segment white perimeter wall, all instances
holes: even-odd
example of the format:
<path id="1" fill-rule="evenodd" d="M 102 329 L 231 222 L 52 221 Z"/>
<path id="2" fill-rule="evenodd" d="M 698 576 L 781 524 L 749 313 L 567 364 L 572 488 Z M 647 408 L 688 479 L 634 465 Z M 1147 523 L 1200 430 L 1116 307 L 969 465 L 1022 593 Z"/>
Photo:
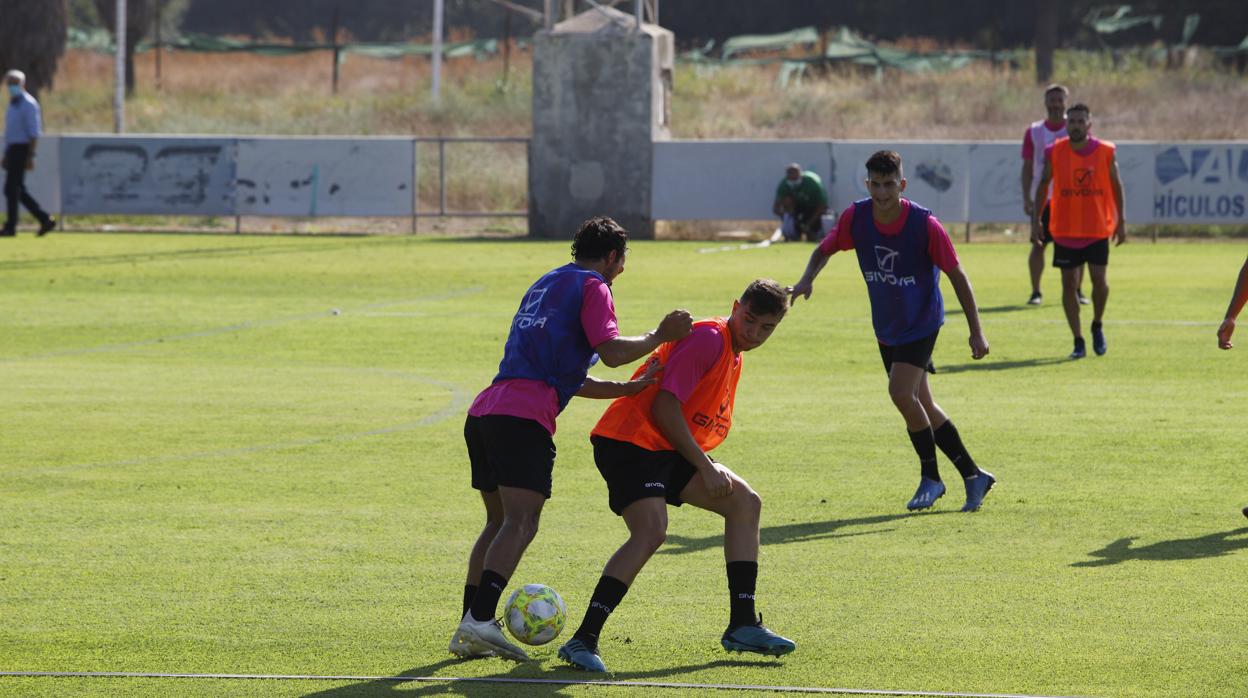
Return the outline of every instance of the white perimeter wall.
<path id="1" fill-rule="evenodd" d="M 40 156 L 27 180 L 30 191 L 49 211 L 77 214 L 408 216 L 414 214 L 415 142 L 408 138 L 253 138 L 82 136 L 49 136 L 40 139 Z M 883 148 L 898 150 L 904 159 L 909 195 L 948 222 L 1025 222 L 1021 200 L 1021 147 L 1015 142 L 774 141 L 666 141 L 654 143 L 651 219 L 770 219 L 773 196 L 786 164 L 795 161 L 820 175 L 829 189 L 831 207 L 840 210 L 865 194 L 863 164 L 870 153 Z M 1248 142 L 1118 143 L 1118 160 L 1126 198 L 1126 219 L 1131 223 L 1248 224 Z"/>
<path id="2" fill-rule="evenodd" d="M 415 142 L 409 138 L 243 138 L 87 136 L 46 136 L 40 139 L 40 161 L 28 181 L 31 193 L 49 210 L 71 214 L 249 215 L 300 216 L 408 216 L 414 214 Z"/>
<path id="3" fill-rule="evenodd" d="M 820 174 L 829 190 L 830 206 L 838 211 L 865 195 L 865 159 L 878 149 L 892 149 L 901 153 L 908 182 L 907 196 L 933 210 L 940 219 L 953 222 L 1025 222 L 1021 190 L 1021 148 L 1018 142 L 734 141 L 671 141 L 655 143 L 655 169 L 652 212 L 655 219 L 771 219 L 773 196 L 787 162 L 796 161 Z M 1118 143 L 1118 160 L 1126 202 L 1126 219 L 1132 223 L 1248 223 L 1248 142 L 1172 143 Z"/>

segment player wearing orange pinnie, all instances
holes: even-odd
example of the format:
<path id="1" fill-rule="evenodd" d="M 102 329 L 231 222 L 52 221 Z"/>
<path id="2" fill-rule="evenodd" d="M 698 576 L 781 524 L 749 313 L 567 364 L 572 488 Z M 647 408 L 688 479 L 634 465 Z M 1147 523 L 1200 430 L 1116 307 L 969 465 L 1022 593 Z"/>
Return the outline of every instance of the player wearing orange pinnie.
<path id="1" fill-rule="evenodd" d="M 1039 214 L 1049 197 L 1049 183 L 1053 183 L 1049 227 L 1055 246 L 1053 266 L 1062 270 L 1064 310 L 1074 338 L 1071 360 L 1086 357 L 1086 346 L 1082 332 L 1077 294 L 1081 270 L 1086 263 L 1092 283 L 1094 317 L 1091 327 L 1094 351 L 1098 356 L 1107 353 L 1107 342 L 1101 325 L 1109 293 L 1107 278 L 1110 238 L 1120 245 L 1126 242 L 1123 193 L 1114 144 L 1090 137 L 1091 119 L 1089 106 L 1079 103 L 1067 111 L 1067 138 L 1058 139 L 1046 152 L 1044 170 L 1037 190 L 1031 237 L 1033 244 L 1042 241 L 1042 228 Z"/>
<path id="2" fill-rule="evenodd" d="M 667 527 L 667 503 L 677 507 L 685 503 L 720 514 L 725 520 L 725 553 L 730 601 L 730 621 L 720 643 L 727 650 L 779 655 L 793 651 L 796 644 L 764 627 L 754 608 L 758 561 L 761 499 L 744 480 L 708 455 L 730 433 L 736 388 L 742 367 L 742 353 L 762 346 L 788 311 L 787 291 L 772 280 L 756 280 L 734 304 L 730 317 L 699 321 L 687 338 L 662 345 L 647 363 L 661 362 L 664 370 L 660 382 L 628 397 L 614 400 L 590 435 L 596 464 L 607 484 L 610 510 L 623 518 L 630 536 L 606 564 L 579 629 L 559 651 L 559 656 L 580 670 L 606 672 L 598 650 L 598 637 L 610 613 L 618 606 L 640 570 L 664 541 Z"/>

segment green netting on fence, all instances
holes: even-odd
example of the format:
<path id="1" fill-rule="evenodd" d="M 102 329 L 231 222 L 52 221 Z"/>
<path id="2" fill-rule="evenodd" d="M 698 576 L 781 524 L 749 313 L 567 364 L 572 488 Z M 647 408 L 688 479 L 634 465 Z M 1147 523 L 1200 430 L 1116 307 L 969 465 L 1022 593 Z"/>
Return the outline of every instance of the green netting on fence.
<path id="1" fill-rule="evenodd" d="M 333 50 L 334 46 L 329 44 L 289 44 L 247 41 L 195 34 L 188 34 L 160 42 L 162 47 L 185 51 L 202 52 L 242 52 L 273 56 L 289 55 L 317 51 Z M 433 55 L 432 44 L 410 43 L 356 43 L 338 44 L 341 53 L 393 59 L 411 55 Z M 481 39 L 469 41 L 443 43 L 443 55 L 448 58 L 492 55 L 499 51 L 499 42 L 495 39 Z M 114 45 L 110 34 L 103 30 L 87 31 L 71 28 L 68 34 L 68 47 L 108 52 L 112 51 Z M 136 48 L 137 53 L 155 48 L 153 42 L 141 42 Z"/>
<path id="2" fill-rule="evenodd" d="M 722 44 L 721 58 L 727 60 L 739 53 L 758 50 L 786 50 L 800 45 L 818 44 L 820 37 L 815 28 L 809 26 L 782 33 L 767 35 L 742 35 L 728 39 Z"/>
<path id="3" fill-rule="evenodd" d="M 781 81 L 785 83 L 800 77 L 809 63 L 848 63 L 881 69 L 890 68 L 911 72 L 938 72 L 958 69 L 976 60 L 1011 60 L 1016 52 L 996 52 L 969 50 L 956 50 L 933 52 L 916 52 L 879 46 L 848 28 L 839 28 L 827 34 L 826 47 L 821 54 L 815 49 L 806 57 L 770 57 L 734 58 L 734 56 L 752 51 L 789 51 L 803 47 L 815 47 L 821 42 L 815 27 L 805 27 L 794 31 L 771 35 L 750 35 L 731 38 L 723 43 L 719 59 L 713 58 L 714 43 L 710 42 L 701 48 L 683 53 L 680 58 L 688 61 L 736 64 L 783 63 Z"/>
<path id="4" fill-rule="evenodd" d="M 1143 15 L 1131 15 L 1133 9 L 1131 5 L 1120 5 L 1116 6 L 1102 6 L 1094 8 L 1084 17 L 1084 23 L 1090 27 L 1099 34 L 1110 34 L 1124 31 L 1147 24 L 1151 24 L 1156 32 L 1161 30 L 1163 16 L 1159 14 Z"/>

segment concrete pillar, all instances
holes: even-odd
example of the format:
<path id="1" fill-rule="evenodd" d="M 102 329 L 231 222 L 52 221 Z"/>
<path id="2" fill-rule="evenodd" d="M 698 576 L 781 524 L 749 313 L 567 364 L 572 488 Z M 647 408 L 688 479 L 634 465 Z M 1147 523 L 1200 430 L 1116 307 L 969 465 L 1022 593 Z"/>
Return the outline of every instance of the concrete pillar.
<path id="1" fill-rule="evenodd" d="M 609 215 L 623 225 L 633 238 L 652 238 L 651 193 L 653 142 L 669 138 L 671 80 L 674 57 L 673 33 L 651 24 L 638 25 L 635 17 L 615 10 L 595 8 L 537 34 L 534 41 L 532 141 L 529 166 L 529 235 L 534 237 L 570 238 L 583 220 L 595 215 Z"/>

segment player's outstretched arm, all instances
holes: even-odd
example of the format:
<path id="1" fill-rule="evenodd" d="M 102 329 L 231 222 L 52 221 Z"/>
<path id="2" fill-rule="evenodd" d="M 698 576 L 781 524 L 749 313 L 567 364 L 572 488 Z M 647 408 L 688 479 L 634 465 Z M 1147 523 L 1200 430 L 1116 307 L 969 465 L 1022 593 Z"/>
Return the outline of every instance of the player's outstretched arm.
<path id="1" fill-rule="evenodd" d="M 1218 344 L 1221 349 L 1228 350 L 1234 347 L 1231 338 L 1235 328 L 1236 319 L 1245 305 L 1248 301 L 1248 259 L 1246 259 L 1240 271 L 1232 296 L 1222 323 L 1218 330 Z"/>
<path id="2" fill-rule="evenodd" d="M 977 305 L 970 282 L 960 264 L 947 272 L 968 323 L 970 333 L 969 342 L 973 359 L 978 360 L 989 354 L 989 345 L 983 334 Z"/>
<path id="3" fill-rule="evenodd" d="M 696 442 L 685 420 L 681 404 L 674 394 L 665 390 L 659 390 L 651 409 L 656 424 L 664 436 L 684 459 L 696 468 L 708 491 L 714 497 L 724 496 L 732 493 L 732 481 L 726 469 L 712 461 Z"/>
<path id="4" fill-rule="evenodd" d="M 648 354 L 664 343 L 681 339 L 688 335 L 692 328 L 692 318 L 688 310 L 678 309 L 670 312 L 655 329 L 641 336 L 629 337 L 616 337 L 596 346 L 595 349 L 606 366 L 615 367 L 627 364 Z"/>
<path id="5" fill-rule="evenodd" d="M 575 395 L 578 397 L 594 399 L 613 399 L 632 395 L 657 382 L 657 378 L 663 367 L 658 358 L 654 357 L 646 364 L 644 372 L 628 381 L 611 381 L 598 379 L 587 375 L 585 382 Z"/>
<path id="6" fill-rule="evenodd" d="M 813 250 L 804 273 L 797 283 L 787 289 L 790 296 L 790 303 L 794 303 L 799 296 L 808 300 L 813 290 L 813 283 L 815 279 L 827 263 L 829 256 L 824 254 L 818 244 Z"/>

